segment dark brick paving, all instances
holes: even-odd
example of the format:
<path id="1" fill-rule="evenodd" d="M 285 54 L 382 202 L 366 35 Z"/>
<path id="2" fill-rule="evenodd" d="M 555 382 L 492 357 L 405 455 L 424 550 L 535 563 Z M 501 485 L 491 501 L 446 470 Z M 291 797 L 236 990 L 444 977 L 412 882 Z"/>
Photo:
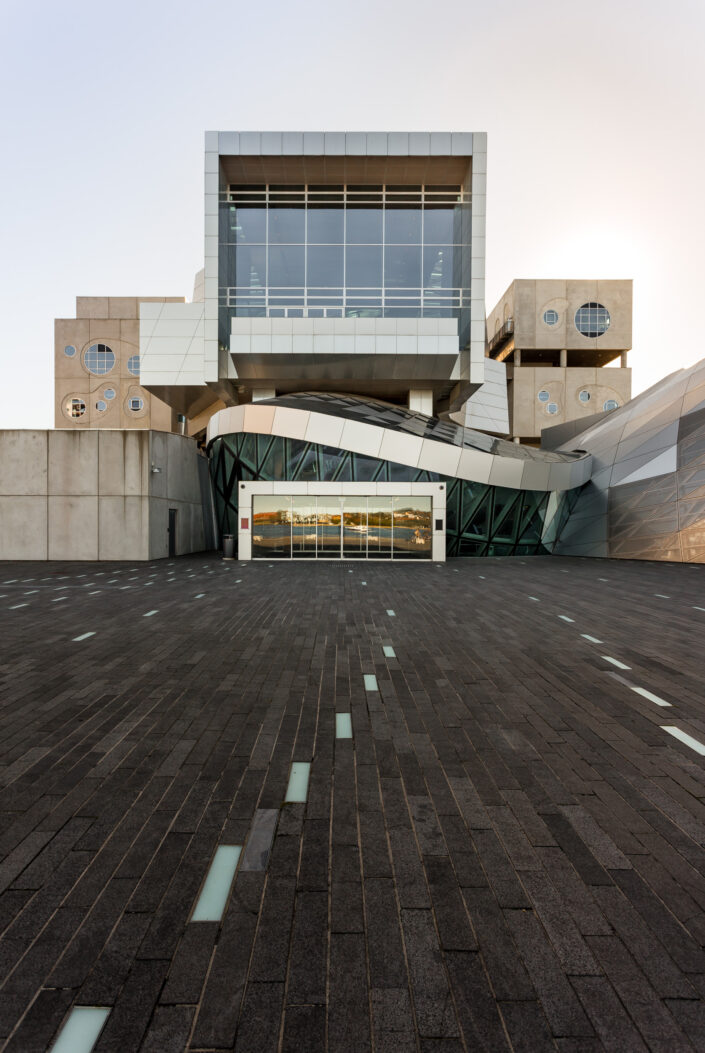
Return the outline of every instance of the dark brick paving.
<path id="1" fill-rule="evenodd" d="M 180 1053 L 184 1050 L 417 1053 L 475 1051 L 705 1050 L 705 759 L 659 727 L 673 724 L 705 743 L 705 610 L 705 567 L 541 558 L 419 564 L 291 563 L 224 564 L 211 555 L 139 565 L 0 564 L 0 804 L 0 1048 L 15 1053 L 46 1051 L 73 1004 L 113 1007 L 95 1053 Z M 217 844 L 246 845 L 223 922 L 187 922 Z M 283 805 L 291 761 L 312 761 L 307 804 Z M 335 740 L 335 712 L 352 712 L 353 740 Z M 633 692 L 634 684 L 673 704 L 668 710 Z M 379 692 L 365 692 L 365 673 L 376 674 Z"/>

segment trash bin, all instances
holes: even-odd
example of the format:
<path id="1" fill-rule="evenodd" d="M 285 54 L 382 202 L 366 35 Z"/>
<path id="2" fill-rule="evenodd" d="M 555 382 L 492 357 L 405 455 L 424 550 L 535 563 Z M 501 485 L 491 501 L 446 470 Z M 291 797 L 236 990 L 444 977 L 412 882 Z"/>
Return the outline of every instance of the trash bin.
<path id="1" fill-rule="evenodd" d="M 234 535 L 230 534 L 223 534 L 223 559 L 234 559 Z"/>

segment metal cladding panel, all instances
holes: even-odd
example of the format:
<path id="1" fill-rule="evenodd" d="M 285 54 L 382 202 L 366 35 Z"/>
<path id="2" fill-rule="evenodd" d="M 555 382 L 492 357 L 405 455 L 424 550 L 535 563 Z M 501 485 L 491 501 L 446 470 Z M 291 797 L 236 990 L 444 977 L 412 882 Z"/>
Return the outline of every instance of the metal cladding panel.
<path id="1" fill-rule="evenodd" d="M 619 558 L 705 562 L 705 546 L 701 546 L 699 537 L 705 538 L 705 411 L 692 401 L 688 402 L 686 394 L 705 387 L 705 360 L 688 369 L 675 373 L 572 439 L 563 448 L 580 448 L 594 454 L 596 471 L 593 477 L 595 485 L 604 488 L 605 504 L 595 512 L 606 535 L 610 555 Z M 581 517 L 585 503 L 579 501 L 563 534 L 559 548 L 562 554 L 582 554 Z"/>

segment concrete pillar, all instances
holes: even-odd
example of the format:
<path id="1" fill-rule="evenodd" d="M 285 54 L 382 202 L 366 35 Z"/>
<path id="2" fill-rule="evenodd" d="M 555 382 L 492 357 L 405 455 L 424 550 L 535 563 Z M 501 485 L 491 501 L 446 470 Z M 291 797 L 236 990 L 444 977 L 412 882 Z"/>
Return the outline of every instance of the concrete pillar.
<path id="1" fill-rule="evenodd" d="M 276 397 L 276 393 L 275 389 L 269 388 L 253 388 L 252 393 L 252 401 L 255 402 Z"/>
<path id="2" fill-rule="evenodd" d="M 516 444 L 520 444 L 520 437 L 518 436 L 514 436 L 513 438 L 513 442 Z"/>
<path id="3" fill-rule="evenodd" d="M 430 389 L 410 389 L 408 393 L 408 408 L 413 412 L 419 412 L 429 416 L 433 416 L 433 391 Z"/>
<path id="4" fill-rule="evenodd" d="M 620 363 L 622 368 L 627 368 L 628 364 L 628 353 L 626 350 L 621 352 L 621 359 Z"/>
<path id="5" fill-rule="evenodd" d="M 513 362 L 516 367 L 521 367 L 521 349 L 515 348 L 513 355 Z"/>
<path id="6" fill-rule="evenodd" d="M 567 367 L 567 350 L 563 348 L 560 352 L 560 367 L 564 368 Z"/>

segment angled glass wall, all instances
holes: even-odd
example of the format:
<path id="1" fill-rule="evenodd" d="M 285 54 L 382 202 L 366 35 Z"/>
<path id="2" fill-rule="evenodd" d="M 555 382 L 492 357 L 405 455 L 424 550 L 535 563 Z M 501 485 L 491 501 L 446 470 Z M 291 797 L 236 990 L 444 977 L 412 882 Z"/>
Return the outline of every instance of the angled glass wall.
<path id="1" fill-rule="evenodd" d="M 527 491 L 487 485 L 451 477 L 330 447 L 277 436 L 241 433 L 217 437 L 208 447 L 220 532 L 238 535 L 238 482 L 246 480 L 279 481 L 331 481 L 442 482 L 446 484 L 446 550 L 448 556 L 489 556 L 550 554 L 577 499 L 580 489 L 563 492 Z M 298 558 L 315 558 L 319 545 L 336 544 L 337 513 L 327 507 L 320 520 L 315 497 L 295 497 L 291 512 L 292 530 L 288 527 L 286 499 L 267 498 L 268 504 L 262 506 L 285 557 L 288 553 L 287 545 Z M 417 532 L 425 529 L 406 498 L 368 497 L 366 504 L 366 541 L 368 558 L 391 558 L 391 548 L 385 540 L 395 527 L 409 552 L 415 553 Z M 347 522 L 342 507 L 344 558 L 361 558 L 362 509 L 353 512 L 351 503 Z"/>
<path id="2" fill-rule="evenodd" d="M 457 317 L 462 348 L 469 340 L 471 215 L 469 195 L 458 185 L 264 185 L 231 185 L 221 193 L 219 228 L 219 308 L 221 345 L 228 346 L 231 316 L 278 317 Z"/>

